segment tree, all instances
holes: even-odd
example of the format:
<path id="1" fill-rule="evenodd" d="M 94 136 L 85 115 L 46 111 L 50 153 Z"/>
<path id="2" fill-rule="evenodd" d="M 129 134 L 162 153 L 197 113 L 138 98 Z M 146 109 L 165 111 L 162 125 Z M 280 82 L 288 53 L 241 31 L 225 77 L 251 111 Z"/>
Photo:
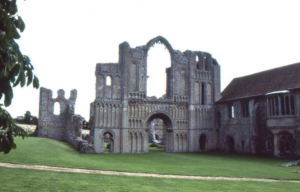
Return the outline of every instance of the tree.
<path id="1" fill-rule="evenodd" d="M 33 73 L 34 68 L 33 67 L 28 56 L 22 54 L 17 43 L 16 44 L 15 40 L 20 38 L 19 32 L 23 32 L 25 28 L 25 25 L 22 19 L 17 13 L 17 9 L 16 0 L 1 0 L 0 3 L 0 102 L 0 152 L 9 153 L 12 148 L 15 149 L 16 145 L 14 142 L 14 136 L 22 136 L 23 139 L 28 136 L 26 132 L 20 127 L 15 124 L 11 116 L 8 111 L 4 109 L 2 103 L 4 97 L 4 106 L 7 107 L 11 104 L 13 96 L 13 88 L 19 85 L 23 88 L 27 80 L 27 86 L 32 83 L 34 88 L 39 89 L 39 80 Z"/>
<path id="2" fill-rule="evenodd" d="M 17 123 L 23 124 L 38 125 L 38 118 L 36 116 L 32 116 L 30 111 L 26 111 L 24 115 L 25 116 L 21 118 L 19 117 L 20 118 L 16 118 L 13 120 Z"/>
<path id="3" fill-rule="evenodd" d="M 30 124 L 32 119 L 32 115 L 31 115 L 30 111 L 26 111 L 26 113 L 24 115 L 24 123 L 26 124 Z"/>

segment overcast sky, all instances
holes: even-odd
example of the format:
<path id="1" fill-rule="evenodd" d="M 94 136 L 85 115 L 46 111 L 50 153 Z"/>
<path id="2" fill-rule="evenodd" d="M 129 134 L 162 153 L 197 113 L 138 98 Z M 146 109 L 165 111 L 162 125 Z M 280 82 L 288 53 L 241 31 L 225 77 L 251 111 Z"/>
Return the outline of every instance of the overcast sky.
<path id="1" fill-rule="evenodd" d="M 126 40 L 133 47 L 144 45 L 151 39 L 159 35 L 165 37 L 170 43 L 174 49 L 182 51 L 189 50 L 210 52 L 221 66 L 221 89 L 223 90 L 233 78 L 293 63 L 300 62 L 300 27 L 299 23 L 300 15 L 300 1 L 261 1 L 237 1 L 222 0 L 198 1 L 128 0 L 115 1 L 85 0 L 18 0 L 19 15 L 25 20 L 26 28 L 22 34 L 19 43 L 22 53 L 29 56 L 35 68 L 34 72 L 40 80 L 40 86 L 51 89 L 55 98 L 57 94 L 57 90 L 61 88 L 65 90 L 67 99 L 71 89 L 77 89 L 78 93 L 75 109 L 75 113 L 89 119 L 89 104 L 95 100 L 95 63 L 118 62 L 118 45 Z M 33 115 L 38 116 L 39 92 L 30 86 L 22 89 L 18 88 L 14 89 L 14 97 L 11 105 L 8 109 L 12 116 L 22 116 L 28 109 Z M 168 52 L 156 45 L 149 53 L 153 62 L 152 66 L 160 67 L 159 59 L 168 66 L 168 59 L 160 59 L 169 57 Z M 160 82 L 165 81 L 164 69 L 161 76 Z M 160 54 L 164 56 L 156 56 Z"/>

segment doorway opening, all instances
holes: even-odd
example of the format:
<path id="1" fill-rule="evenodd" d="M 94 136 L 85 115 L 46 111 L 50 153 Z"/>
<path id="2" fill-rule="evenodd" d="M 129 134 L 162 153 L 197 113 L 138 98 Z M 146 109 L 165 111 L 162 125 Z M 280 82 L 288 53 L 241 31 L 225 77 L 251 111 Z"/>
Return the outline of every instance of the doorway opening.
<path id="1" fill-rule="evenodd" d="M 148 141 L 149 143 L 149 147 L 152 146 L 149 150 L 153 150 L 162 149 L 159 151 L 173 152 L 174 150 L 174 136 L 172 126 L 172 122 L 169 116 L 163 113 L 156 113 L 151 115 L 150 115 L 145 122 L 145 127 L 149 127 L 149 137 Z"/>
<path id="2" fill-rule="evenodd" d="M 199 140 L 199 151 L 204 152 L 206 149 L 206 139 L 207 141 L 206 136 L 205 134 L 201 134 Z"/>
<path id="3" fill-rule="evenodd" d="M 227 149 L 227 150 L 229 153 L 233 153 L 234 151 L 234 140 L 231 136 L 227 136 L 226 143 L 227 147 L 226 145 Z"/>
<path id="4" fill-rule="evenodd" d="M 104 132 L 103 135 L 103 152 L 106 153 L 112 153 L 114 148 L 113 138 L 113 134 L 110 132 Z"/>

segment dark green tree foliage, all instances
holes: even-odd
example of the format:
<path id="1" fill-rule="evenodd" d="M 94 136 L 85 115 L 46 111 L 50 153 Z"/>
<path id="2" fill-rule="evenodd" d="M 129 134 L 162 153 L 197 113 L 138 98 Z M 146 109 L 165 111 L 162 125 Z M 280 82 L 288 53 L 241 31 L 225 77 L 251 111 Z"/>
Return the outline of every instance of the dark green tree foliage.
<path id="1" fill-rule="evenodd" d="M 39 88 L 39 82 L 37 77 L 33 73 L 33 67 L 28 56 L 22 55 L 18 45 L 14 40 L 20 38 L 19 32 L 23 32 L 25 28 L 25 25 L 21 17 L 17 15 L 17 9 L 16 0 L 0 0 L 0 103 L 0 152 L 4 152 L 6 155 L 12 148 L 15 149 L 16 145 L 14 142 L 14 136 L 18 136 L 27 137 L 27 133 L 20 127 L 15 124 L 9 112 L 3 109 L 3 103 L 6 108 L 11 104 L 13 96 L 13 91 L 12 87 L 15 87 L 19 85 L 22 87 L 27 83 L 27 86 L 32 83 L 34 88 Z"/>
<path id="2" fill-rule="evenodd" d="M 17 123 L 24 124 L 34 125 L 38 125 L 38 118 L 36 116 L 32 116 L 30 111 L 26 111 L 23 118 L 22 119 L 16 118 L 13 120 Z"/>

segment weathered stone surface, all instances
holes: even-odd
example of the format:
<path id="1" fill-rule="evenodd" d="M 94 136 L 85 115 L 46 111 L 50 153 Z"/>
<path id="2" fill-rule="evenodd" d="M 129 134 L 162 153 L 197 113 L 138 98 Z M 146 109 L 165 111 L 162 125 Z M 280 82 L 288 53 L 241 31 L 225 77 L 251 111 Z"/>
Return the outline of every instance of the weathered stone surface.
<path id="1" fill-rule="evenodd" d="M 69 99 L 65 99 L 64 92 L 61 88 L 60 91 L 59 89 L 57 98 L 53 99 L 52 96 L 52 91 L 48 89 L 42 87 L 40 90 L 39 120 L 39 122 L 36 131 L 38 137 L 44 137 L 51 138 L 56 140 L 65 141 L 72 144 L 75 148 L 80 149 L 80 153 L 89 153 L 92 151 L 89 146 L 84 145 L 89 142 L 81 139 L 82 135 L 82 122 L 84 119 L 79 115 L 75 115 L 74 112 L 75 104 L 77 96 L 77 91 L 72 89 L 71 94 Z M 54 103 L 57 102 L 60 104 L 60 114 L 56 115 L 53 113 L 54 109 Z"/>
<path id="2" fill-rule="evenodd" d="M 164 144 L 166 152 L 203 152 L 213 150 L 263 155 L 268 156 L 291 157 L 300 157 L 300 87 L 295 87 L 300 81 L 296 72 L 300 70 L 300 63 L 281 68 L 255 74 L 253 80 L 248 76 L 235 79 L 220 95 L 220 66 L 210 53 L 188 50 L 183 53 L 173 49 L 170 43 L 164 38 L 159 36 L 151 40 L 145 45 L 133 48 L 126 42 L 119 45 L 119 63 L 109 63 L 97 64 L 95 72 L 96 80 L 96 91 L 95 100 L 90 104 L 89 137 L 81 135 L 82 131 L 82 117 L 74 114 L 74 110 L 77 94 L 76 90 L 72 90 L 70 99 L 65 99 L 63 90 L 58 90 L 58 98 L 52 99 L 52 91 L 44 88 L 40 88 L 40 104 L 38 132 L 38 136 L 51 138 L 72 143 L 81 153 L 104 153 L 104 142 L 110 142 L 110 153 L 148 153 L 148 142 Z M 166 69 L 167 85 L 165 94 L 161 97 L 147 97 L 147 62 L 148 50 L 157 42 L 165 45 L 171 55 L 171 67 Z M 292 85 L 285 93 L 281 92 L 269 94 L 264 93 L 265 85 L 276 87 L 271 82 L 273 78 L 283 79 L 279 74 L 283 69 L 286 79 L 294 77 L 283 83 L 277 82 L 280 87 Z M 53 115 L 53 106 L 56 101 L 60 104 L 61 115 Z M 266 79 L 263 74 L 270 74 Z M 93 148 L 88 144 L 93 142 Z"/>
<path id="3" fill-rule="evenodd" d="M 148 140 L 150 132 L 149 125 L 153 119 L 160 119 L 163 123 L 163 128 L 155 132 L 166 146 L 166 152 L 194 152 L 199 151 L 199 138 L 201 134 L 207 134 L 207 141 L 206 150 L 212 150 L 216 148 L 217 144 L 215 128 L 215 101 L 220 95 L 220 69 L 209 53 L 188 51 L 183 53 L 173 49 L 170 43 L 164 37 L 156 37 L 148 42 L 145 46 L 140 46 L 132 49 L 127 42 L 120 44 L 119 49 L 119 63 L 105 63 L 96 65 L 96 97 L 94 102 L 90 105 L 91 109 L 90 118 L 91 135 L 94 139 L 94 145 L 96 153 L 103 153 L 103 148 L 105 139 L 104 135 L 108 133 L 112 135 L 112 153 L 143 153 L 148 152 Z M 169 51 L 171 56 L 171 67 L 166 69 L 167 81 L 167 85 L 166 94 L 159 98 L 147 96 L 147 58 L 150 47 L 158 42 L 164 44 Z M 111 84 L 108 83 L 111 78 Z"/>

